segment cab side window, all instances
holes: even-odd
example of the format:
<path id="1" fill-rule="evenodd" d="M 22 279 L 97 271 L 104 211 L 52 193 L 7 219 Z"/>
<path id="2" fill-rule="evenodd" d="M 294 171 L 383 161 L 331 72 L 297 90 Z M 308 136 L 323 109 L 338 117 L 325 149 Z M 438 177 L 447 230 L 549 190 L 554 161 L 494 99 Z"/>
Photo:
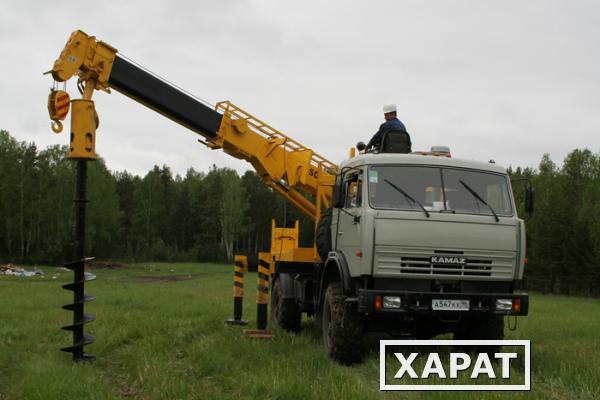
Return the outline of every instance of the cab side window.
<path id="1" fill-rule="evenodd" d="M 362 206 L 362 172 L 354 172 L 345 176 L 344 181 L 344 191 L 346 195 L 345 197 L 344 208 L 354 208 Z"/>

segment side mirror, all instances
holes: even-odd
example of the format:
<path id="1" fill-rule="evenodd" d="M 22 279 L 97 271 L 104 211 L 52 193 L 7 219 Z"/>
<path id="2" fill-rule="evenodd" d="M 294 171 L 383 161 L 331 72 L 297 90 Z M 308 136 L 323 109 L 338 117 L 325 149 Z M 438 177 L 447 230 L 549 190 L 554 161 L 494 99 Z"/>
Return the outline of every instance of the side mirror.
<path id="1" fill-rule="evenodd" d="M 525 211 L 528 213 L 532 213 L 534 210 L 534 205 L 535 191 L 533 187 L 529 186 L 528 186 L 525 192 Z"/>
<path id="2" fill-rule="evenodd" d="M 335 184 L 333 189 L 332 200 L 332 207 L 335 208 L 342 208 L 344 205 L 344 199 L 342 187 L 342 175 L 340 174 L 336 176 Z"/>
<path id="3" fill-rule="evenodd" d="M 356 147 L 359 151 L 360 152 L 364 151 L 366 149 L 366 145 L 365 143 L 361 141 L 356 144 Z"/>

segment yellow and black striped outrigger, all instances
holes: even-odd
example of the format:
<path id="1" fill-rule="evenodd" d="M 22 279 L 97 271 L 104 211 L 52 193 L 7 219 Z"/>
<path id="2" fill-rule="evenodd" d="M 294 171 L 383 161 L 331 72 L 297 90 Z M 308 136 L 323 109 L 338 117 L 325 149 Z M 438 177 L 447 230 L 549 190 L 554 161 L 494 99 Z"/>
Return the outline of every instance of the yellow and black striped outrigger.
<path id="1" fill-rule="evenodd" d="M 236 255 L 235 258 L 234 279 L 233 294 L 234 301 L 233 318 L 226 321 L 227 323 L 237 325 L 246 325 L 247 321 L 242 319 L 243 313 L 244 282 L 244 273 L 248 272 L 248 264 L 247 257 L 242 255 Z"/>
<path id="2" fill-rule="evenodd" d="M 257 275 L 257 293 L 256 297 L 257 307 L 257 329 L 261 330 L 265 330 L 267 326 L 267 312 L 269 300 L 269 291 L 270 269 L 269 264 L 266 260 L 260 259 L 259 260 Z"/>
<path id="3" fill-rule="evenodd" d="M 257 312 L 257 329 L 247 329 L 243 331 L 244 335 L 251 338 L 264 339 L 268 339 L 274 337 L 274 332 L 266 329 L 268 324 L 268 306 L 270 297 L 269 294 L 269 288 L 271 276 L 274 272 L 275 258 L 271 253 L 265 252 L 259 252 L 259 261 L 257 269 L 257 290 L 256 294 Z"/>

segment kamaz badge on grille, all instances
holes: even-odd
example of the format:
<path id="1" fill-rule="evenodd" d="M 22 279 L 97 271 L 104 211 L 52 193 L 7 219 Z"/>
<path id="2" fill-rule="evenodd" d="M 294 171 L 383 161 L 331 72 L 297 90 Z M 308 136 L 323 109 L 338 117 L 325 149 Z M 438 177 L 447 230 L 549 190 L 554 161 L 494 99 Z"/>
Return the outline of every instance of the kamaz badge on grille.
<path id="1" fill-rule="evenodd" d="M 467 260 L 465 257 L 445 256 L 431 256 L 430 261 L 431 264 L 457 265 L 465 265 Z"/>

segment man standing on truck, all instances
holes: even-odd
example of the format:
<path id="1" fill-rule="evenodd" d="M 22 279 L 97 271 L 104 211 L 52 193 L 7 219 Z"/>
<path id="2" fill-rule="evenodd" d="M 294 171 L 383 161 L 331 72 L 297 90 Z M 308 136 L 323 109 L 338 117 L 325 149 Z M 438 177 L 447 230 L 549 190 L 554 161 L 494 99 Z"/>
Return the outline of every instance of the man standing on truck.
<path id="1" fill-rule="evenodd" d="M 397 108 L 395 104 L 389 104 L 383 106 L 385 122 L 380 125 L 379 129 L 370 140 L 366 147 L 366 151 L 380 151 L 381 144 L 384 139 L 385 134 L 390 131 L 403 132 L 407 136 L 408 148 L 406 152 L 410 152 L 410 137 L 406 131 L 405 125 L 397 118 Z"/>

